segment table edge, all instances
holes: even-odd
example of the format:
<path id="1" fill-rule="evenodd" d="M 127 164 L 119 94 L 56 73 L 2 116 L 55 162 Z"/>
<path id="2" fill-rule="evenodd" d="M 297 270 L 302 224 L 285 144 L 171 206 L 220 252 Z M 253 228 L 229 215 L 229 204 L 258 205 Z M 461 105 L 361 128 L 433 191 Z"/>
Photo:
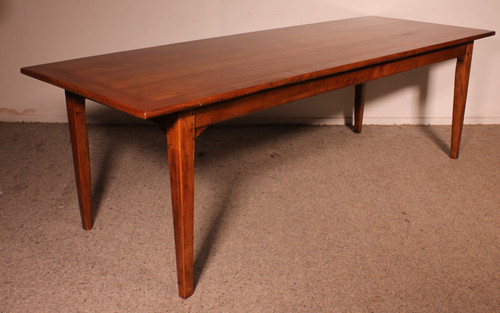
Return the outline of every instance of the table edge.
<path id="1" fill-rule="evenodd" d="M 262 91 L 328 76 L 363 68 L 366 67 L 415 56 L 469 43 L 470 42 L 495 35 L 496 31 L 477 29 L 479 31 L 485 31 L 483 33 L 433 45 L 405 51 L 344 65 L 289 77 L 271 82 L 239 89 L 198 99 L 194 99 L 186 102 L 182 102 L 163 108 L 152 110 L 138 110 L 133 108 L 127 104 L 85 89 L 77 86 L 73 84 L 62 81 L 43 74 L 36 71 L 37 65 L 20 68 L 21 73 L 79 95 L 88 99 L 124 112 L 130 115 L 146 120 L 153 118 L 178 112 L 190 110 L 228 100 L 253 94 Z M 143 102 L 143 99 L 133 99 L 138 103 Z"/>

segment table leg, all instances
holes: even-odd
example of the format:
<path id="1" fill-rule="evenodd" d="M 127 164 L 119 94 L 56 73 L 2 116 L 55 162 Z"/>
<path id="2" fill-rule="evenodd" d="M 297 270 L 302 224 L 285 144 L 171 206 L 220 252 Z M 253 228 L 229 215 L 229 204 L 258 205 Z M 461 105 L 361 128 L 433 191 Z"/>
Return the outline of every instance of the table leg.
<path id="1" fill-rule="evenodd" d="M 457 59 L 455 76 L 454 95 L 452 125 L 451 145 L 450 154 L 450 158 L 455 159 L 459 156 L 458 155 L 463 125 L 469 78 L 472 56 L 473 42 L 469 42 L 466 47 L 466 53 Z"/>
<path id="2" fill-rule="evenodd" d="M 181 113 L 174 122 L 167 126 L 168 156 L 169 161 L 171 190 L 174 230 L 178 281 L 179 295 L 183 298 L 189 297 L 193 292 L 193 243 L 194 221 L 194 167 L 195 145 L 195 123 L 194 114 L 190 113 Z"/>
<path id="3" fill-rule="evenodd" d="M 362 129 L 363 113 L 364 108 L 365 92 L 366 83 L 362 83 L 355 86 L 355 96 L 354 117 L 354 123 L 353 128 L 354 132 L 359 133 L 360 133 Z"/>
<path id="4" fill-rule="evenodd" d="M 67 91 L 65 93 L 66 97 L 67 111 L 72 148 L 74 167 L 79 203 L 82 225 L 85 230 L 89 230 L 93 227 L 92 214 L 91 183 L 90 163 L 88 138 L 86 125 L 85 112 L 85 98 Z"/>

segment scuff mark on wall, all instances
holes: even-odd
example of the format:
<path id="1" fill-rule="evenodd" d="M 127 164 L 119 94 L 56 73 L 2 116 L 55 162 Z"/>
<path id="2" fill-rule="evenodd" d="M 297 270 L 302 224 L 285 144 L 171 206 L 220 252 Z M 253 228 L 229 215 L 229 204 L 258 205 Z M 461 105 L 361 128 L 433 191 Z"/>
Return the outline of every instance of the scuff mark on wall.
<path id="1" fill-rule="evenodd" d="M 34 115 L 35 113 L 35 109 L 26 109 L 21 112 L 18 111 L 14 109 L 4 108 L 0 108 L 0 115 Z"/>

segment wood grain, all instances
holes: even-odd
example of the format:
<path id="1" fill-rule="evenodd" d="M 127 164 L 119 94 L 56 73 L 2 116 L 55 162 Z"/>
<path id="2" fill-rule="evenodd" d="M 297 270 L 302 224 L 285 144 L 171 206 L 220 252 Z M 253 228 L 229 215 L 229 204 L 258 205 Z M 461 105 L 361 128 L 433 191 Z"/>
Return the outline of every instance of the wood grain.
<path id="1" fill-rule="evenodd" d="M 24 68 L 21 72 L 138 117 L 144 119 L 206 105 L 268 89 L 331 75 L 350 70 L 403 58 L 461 44 L 495 34 L 490 31 L 378 17 L 362 17 L 220 37 L 84 58 Z"/>
<path id="2" fill-rule="evenodd" d="M 380 64 L 365 67 L 305 81 L 265 90 L 220 102 L 216 104 L 205 106 L 191 110 L 196 113 L 196 128 L 205 127 L 212 124 L 258 111 L 289 102 L 301 99 L 333 90 L 366 82 L 367 81 L 384 77 L 405 71 L 465 55 L 465 45 L 460 45 L 452 47 L 405 58 L 398 60 L 394 60 Z"/>
<path id="3" fill-rule="evenodd" d="M 91 99 L 138 117 L 156 122 L 165 130 L 167 138 L 179 296 L 187 299 L 193 292 L 194 182 L 195 138 L 212 124 L 275 106 L 355 84 L 355 131 L 360 133 L 362 126 L 365 82 L 457 57 L 450 157 L 457 158 L 462 129 L 472 54 L 473 40 L 494 35 L 491 31 L 375 17 L 364 17 L 222 37 L 103 55 L 30 67 L 21 69 L 22 73 L 66 89 L 66 99 L 82 224 L 87 230 L 92 228 L 91 181 L 88 139 L 85 121 L 85 98 Z"/>
<path id="4" fill-rule="evenodd" d="M 457 59 L 455 75 L 454 98 L 453 102 L 452 125 L 451 147 L 450 152 L 450 158 L 455 159 L 458 157 L 464 118 L 468 88 L 469 78 L 471 66 L 473 46 L 473 42 L 467 44 L 466 53 L 458 58 Z"/>
<path id="5" fill-rule="evenodd" d="M 74 167 L 77 189 L 82 225 L 85 230 L 89 230 L 93 228 L 92 211 L 91 179 L 88 136 L 87 133 L 85 111 L 85 98 L 67 91 L 66 94 L 67 113 L 72 146 L 72 150 Z"/>
<path id="6" fill-rule="evenodd" d="M 181 113 L 175 121 L 167 125 L 168 156 L 170 172 L 170 179 L 172 203 L 175 244 L 179 295 L 183 298 L 189 297 L 193 292 L 193 257 L 194 211 L 194 171 L 195 139 L 194 114 L 190 113 Z"/>
<path id="7" fill-rule="evenodd" d="M 360 83 L 362 84 L 357 84 L 355 87 L 355 96 L 354 113 L 354 117 L 353 130 L 357 133 L 361 133 L 362 129 L 364 106 L 365 97 L 366 83 Z"/>

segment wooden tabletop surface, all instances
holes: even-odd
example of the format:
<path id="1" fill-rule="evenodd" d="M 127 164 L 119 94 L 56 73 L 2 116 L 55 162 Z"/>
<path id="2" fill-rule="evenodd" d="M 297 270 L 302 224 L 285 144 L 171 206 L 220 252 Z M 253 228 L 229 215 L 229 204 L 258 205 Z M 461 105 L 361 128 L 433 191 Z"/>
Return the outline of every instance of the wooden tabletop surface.
<path id="1" fill-rule="evenodd" d="M 261 90 L 333 74 L 361 67 L 456 45 L 494 35 L 492 31 L 377 17 L 363 17 L 213 38 L 115 53 L 29 67 L 21 69 L 23 73 L 88 98 L 144 119 L 184 110 L 252 93 Z"/>

